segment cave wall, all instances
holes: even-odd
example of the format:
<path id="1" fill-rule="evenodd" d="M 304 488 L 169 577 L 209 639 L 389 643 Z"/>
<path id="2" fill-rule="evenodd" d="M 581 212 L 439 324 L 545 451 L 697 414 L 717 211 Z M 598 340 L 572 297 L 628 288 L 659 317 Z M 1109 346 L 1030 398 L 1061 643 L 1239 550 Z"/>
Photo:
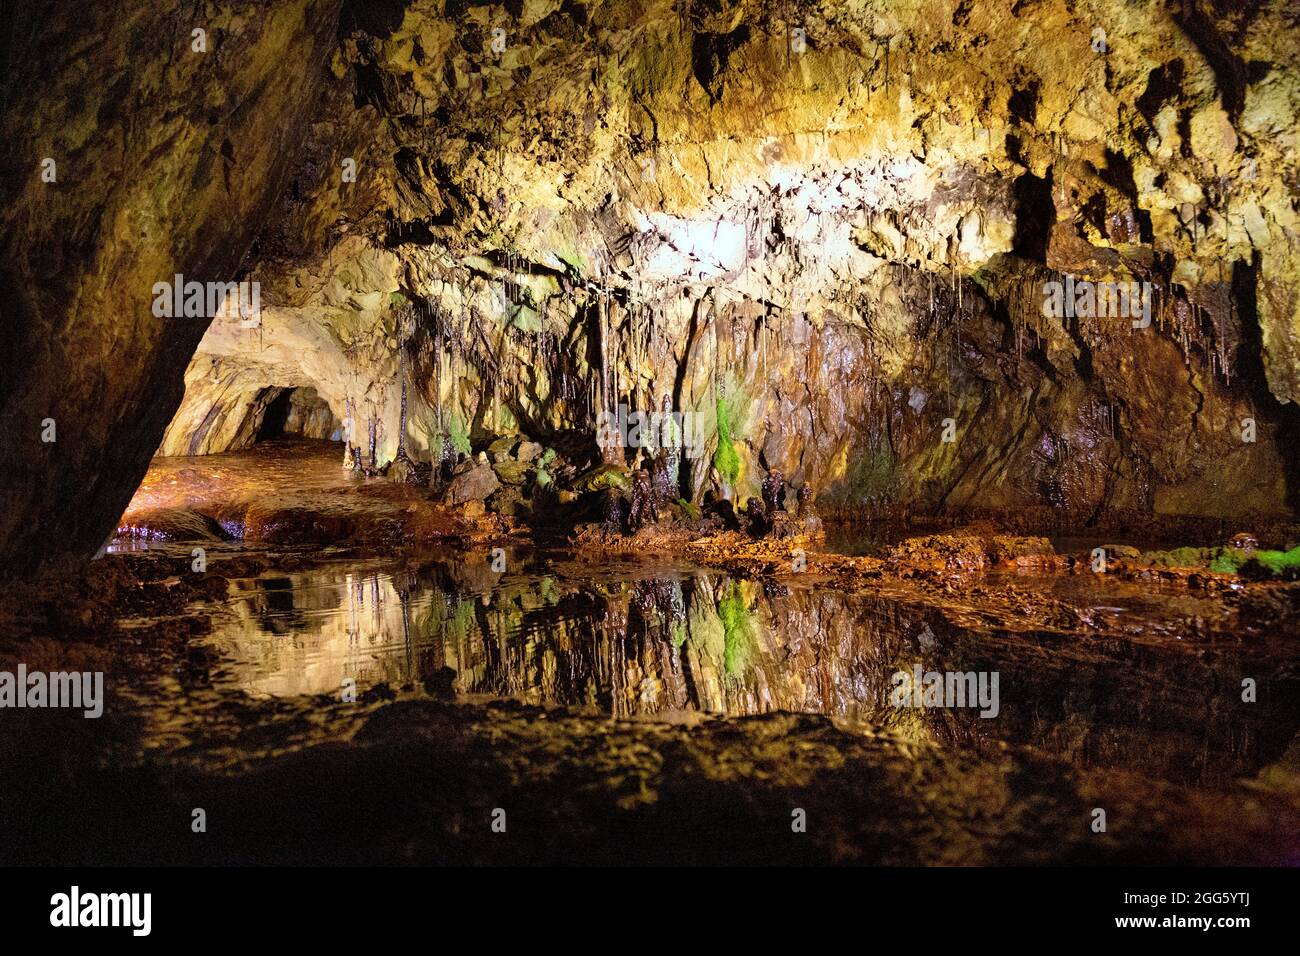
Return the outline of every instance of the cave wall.
<path id="1" fill-rule="evenodd" d="M 289 394 L 289 407 L 282 429 L 282 433 L 311 439 L 339 441 L 341 437 L 342 424 L 327 402 L 320 397 L 311 386 L 293 389 Z"/>
<path id="2" fill-rule="evenodd" d="M 260 268 L 304 327 L 322 326 L 333 368 L 315 381 L 363 447 L 373 418 L 381 463 L 397 451 L 401 382 L 410 391 L 407 444 L 419 458 L 516 430 L 592 455 L 599 410 L 673 408 L 695 414 L 708 442 L 688 472 L 686 493 L 754 494 L 762 468 L 777 467 L 845 509 L 889 503 L 912 510 L 1052 508 L 1086 520 L 1106 510 L 1231 515 L 1289 512 L 1295 480 L 1296 203 L 1297 11 L 1285 4 L 964 1 L 451 5 L 416 0 L 377 11 L 345 10 L 329 116 L 317 115 L 305 163 L 261 240 L 270 252 Z M 1151 282 L 1152 327 L 1135 330 L 1126 319 L 1044 318 L 1042 287 L 1069 275 L 1093 280 Z M 740 471 L 734 489 L 712 467 L 720 396 L 735 432 Z M 191 370 L 190 421 L 214 407 L 213 389 Z M 329 173 L 354 160 L 356 182 Z M 245 360 L 212 343 L 235 366 Z"/>
<path id="3" fill-rule="evenodd" d="M 212 321 L 185 373 L 186 393 L 157 450 L 160 455 L 204 454 L 247 447 L 249 434 L 242 424 L 251 405 L 267 387 L 313 388 L 340 422 L 356 415 L 355 443 L 366 447 L 369 419 L 379 422 L 378 439 L 388 461 L 396 450 L 397 421 L 400 415 L 400 359 L 392 296 L 397 293 L 399 261 L 395 256 L 356 237 L 340 244 L 339 259 L 347 264 L 312 286 L 300 307 L 264 304 L 257 327 L 247 327 L 229 310 Z"/>
<path id="4" fill-rule="evenodd" d="M 264 386 L 313 386 L 362 448 L 373 420 L 381 461 L 397 451 L 402 384 L 409 393 L 406 439 L 417 455 L 519 429 L 569 449 L 593 445 L 596 413 L 619 403 L 693 411 L 716 446 L 719 397 L 734 422 L 740 475 L 727 493 L 749 494 L 761 467 L 776 466 L 850 507 L 884 500 L 906 508 L 1061 507 L 1087 517 L 1108 509 L 1239 514 L 1287 510 L 1294 483 L 1300 287 L 1296 257 L 1297 10 L 1284 1 L 867 0 L 465 4 L 426 0 L 384 4 L 299 0 L 271 7 L 231 2 L 205 6 L 210 52 L 189 54 L 190 11 L 23 4 L 5 51 L 0 431 L 11 444 L 0 486 L 0 566 L 35 564 L 52 542 L 88 554 L 109 530 L 154 450 L 223 448 L 236 404 Z M 151 284 L 176 273 L 262 282 L 265 307 L 260 331 L 152 317 Z M 1158 308 L 1151 328 L 1042 317 L 1041 283 L 1066 275 L 1153 283 Z M 688 474 L 689 493 L 720 485 L 708 446 Z M 59 160 L 58 183 L 41 182 L 41 158 Z M 44 419 L 57 421 L 58 441 L 40 441 Z M 1245 417 L 1257 420 L 1256 442 L 1240 440 Z M 957 441 L 941 442 L 944 418 L 955 422 Z"/>
<path id="5" fill-rule="evenodd" d="M 311 114 L 337 31 L 339 0 L 290 0 L 272 5 L 224 0 L 195 9 L 152 3 L 19 2 L 6 12 L 13 17 L 4 51 L 4 107 L 0 130 L 0 423 L 7 465 L 0 474 L 0 570 L 21 571 L 64 553 L 89 556 L 103 543 L 136 487 L 183 394 L 183 373 L 207 323 L 203 318 L 157 318 L 152 311 L 154 285 L 179 273 L 192 280 L 228 282 L 242 278 L 243 258 L 297 159 L 293 147 Z M 203 29 L 203 52 L 196 51 L 195 29 Z"/>

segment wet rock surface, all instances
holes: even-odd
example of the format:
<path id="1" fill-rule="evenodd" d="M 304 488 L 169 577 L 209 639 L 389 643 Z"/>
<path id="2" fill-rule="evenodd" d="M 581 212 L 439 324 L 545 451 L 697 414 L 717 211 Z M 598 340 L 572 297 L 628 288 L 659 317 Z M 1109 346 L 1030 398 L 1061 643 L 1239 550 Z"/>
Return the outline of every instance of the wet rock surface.
<path id="1" fill-rule="evenodd" d="M 336 35 L 329 3 L 236 35 L 250 49 L 224 87 L 253 85 L 268 57 L 314 65 L 253 108 L 220 113 L 249 125 L 223 134 L 259 147 L 234 157 L 242 245 L 266 221 L 243 267 L 268 290 L 256 335 L 229 314 L 213 320 L 185 374 L 186 395 L 160 447 L 168 455 L 239 448 L 262 422 L 270 388 L 311 389 L 373 474 L 383 473 L 399 449 L 433 471 L 504 436 L 556 449 L 578 469 L 601 458 L 591 438 L 619 408 L 683 416 L 668 475 L 650 468 L 659 496 L 701 504 L 709 492 L 738 502 L 760 494 L 765 468 L 815 490 L 823 516 L 973 516 L 977 510 L 1055 512 L 1067 526 L 1178 515 L 1250 519 L 1293 515 L 1296 367 L 1294 119 L 1298 105 L 1294 15 L 1284 3 L 1199 8 L 1108 2 L 1091 11 L 974 1 L 955 20 L 947 2 L 803 4 L 807 47 L 792 53 L 786 16 L 767 3 L 735 2 L 683 12 L 672 3 L 504 9 L 507 50 L 488 55 L 489 8 L 417 2 L 380 21 L 349 11 Z M 157 359 L 107 371 L 114 401 L 87 384 L 43 402 L 46 386 L 15 388 L 5 431 L 36 443 L 42 403 L 65 429 L 94 419 L 92 405 L 136 408 L 137 434 L 99 432 L 13 455 L 27 489 L 47 467 L 81 476 L 52 483 L 66 499 L 103 463 L 122 467 L 120 507 L 179 397 L 178 377 L 203 323 L 186 332 L 136 331 L 167 346 L 115 351 Z M 1066 281 L 1150 283 L 1151 324 L 1135 329 L 1126 316 L 1045 316 L 1045 287 Z M 222 181 L 200 159 L 231 152 L 203 138 L 203 148 L 178 152 L 131 145 L 143 164 L 120 182 L 200 182 L 200 206 Z M 34 306 L 14 324 L 15 349 L 45 382 L 63 381 L 76 356 L 46 349 Z M 47 216 L 46 194 L 24 184 L 14 212 L 72 235 L 101 197 L 92 189 L 68 217 Z M 155 217 L 188 238 L 202 227 L 179 192 Z M 103 126 L 94 102 L 72 96 L 61 129 Z M 271 155 L 290 99 L 297 152 Z M 94 488 L 89 497 L 105 537 L 116 516 Z M 105 57 L 152 14 L 108 32 Z M 44 25 L 65 29 L 73 7 L 62 3 Z M 113 298 L 101 326 L 136 311 Z M 363 173 L 350 183 L 334 173 L 346 159 Z M 14 169 L 30 167 L 32 148 L 15 150 Z M 234 270 L 226 254 L 200 265 Z"/>
<path id="2" fill-rule="evenodd" d="M 422 475 L 412 465 L 408 482 L 389 475 L 389 480 L 364 478 L 361 472 L 340 468 L 341 445 L 333 442 L 290 440 L 262 443 L 249 450 L 194 458 L 157 458 L 119 523 L 118 536 L 132 540 L 209 542 L 215 540 L 325 546 L 415 543 L 498 532 L 501 526 L 493 520 L 479 521 L 438 501 Z M 484 476 L 498 486 L 490 467 L 482 466 L 457 487 L 490 494 L 486 484 L 470 485 Z"/>
<path id="3" fill-rule="evenodd" d="M 1297 673 L 1300 339 L 1297 15 L 1287 2 L 1034 4 L 971 0 L 463 4 L 222 1 L 204 6 L 211 51 L 185 51 L 186 11 L 18 1 L 0 121 L 0 573 L 0 665 L 103 670 L 111 687 L 103 719 L 7 710 L 0 724 L 0 811 L 7 857 L 20 862 L 457 862 L 1300 863 Z M 201 281 L 256 280 L 266 293 L 255 325 L 236 309 L 162 319 L 147 293 L 177 273 Z M 1001 679 L 981 707 L 894 699 L 899 673 L 922 689 L 929 673 Z M 1099 311 L 1096 288 L 1138 282 L 1138 315 Z M 205 841 L 176 840 L 195 805 L 222 822 Z M 490 832 L 492 809 L 507 810 L 509 839 Z"/>
<path id="4" fill-rule="evenodd" d="M 501 487 L 501 482 L 491 466 L 484 462 L 475 465 L 455 476 L 447 487 L 446 500 L 449 505 L 459 505 L 471 501 L 482 501 Z"/>
<path id="5" fill-rule="evenodd" d="M 205 12 L 212 53 L 193 54 L 171 8 L 146 2 L 128 10 L 70 2 L 19 2 L 10 9 L 18 39 L 6 45 L 7 96 L 0 127 L 0 284 L 5 290 L 0 337 L 0 421 L 9 465 L 0 476 L 0 568 L 14 574 L 66 553 L 88 558 L 103 544 L 141 478 L 183 396 L 183 373 L 208 324 L 205 317 L 160 318 L 153 310 L 155 284 L 181 274 L 187 281 L 232 281 L 299 157 L 285 147 L 300 142 L 322 89 L 338 23 L 339 0 L 293 0 L 270 9 L 252 2 L 220 2 Z M 54 182 L 41 177 L 42 159 L 54 162 Z M 57 441 L 42 437 L 46 419 L 56 422 Z"/>
<path id="6" fill-rule="evenodd" d="M 415 562 L 217 549 L 208 575 L 187 574 L 186 551 L 110 556 L 94 563 L 90 577 L 52 577 L 10 594 L 4 606 L 0 659 L 50 667 L 98 666 L 108 672 L 109 706 L 91 734 L 81 718 L 15 711 L 0 730 L 0 806 L 14 826 L 9 859 L 73 862 L 491 862 L 1295 863 L 1300 802 L 1294 739 L 1300 725 L 1290 638 L 1270 626 L 1300 616 L 1292 585 L 1253 585 L 1237 600 L 1071 578 L 1004 580 L 987 577 L 954 593 L 883 578 L 868 591 L 817 586 L 818 568 L 779 587 L 760 579 L 680 565 L 589 567 L 562 554 L 514 554 L 504 577 L 479 553 L 429 554 Z M 891 672 L 916 667 L 1000 672 L 1000 713 L 890 707 Z M 199 804 L 223 824 L 218 839 L 191 842 L 167 835 Z M 1096 835 L 1087 828 L 1093 806 L 1107 807 L 1110 831 Z M 1258 704 L 1241 703 L 1239 674 L 1259 680 Z M 492 811 L 506 808 L 509 840 L 490 832 Z M 357 678 L 357 702 L 339 700 L 340 676 Z M 1053 605 L 1074 610 L 1072 620 L 1044 621 Z M 807 834 L 790 831 L 794 809 L 807 813 Z"/>

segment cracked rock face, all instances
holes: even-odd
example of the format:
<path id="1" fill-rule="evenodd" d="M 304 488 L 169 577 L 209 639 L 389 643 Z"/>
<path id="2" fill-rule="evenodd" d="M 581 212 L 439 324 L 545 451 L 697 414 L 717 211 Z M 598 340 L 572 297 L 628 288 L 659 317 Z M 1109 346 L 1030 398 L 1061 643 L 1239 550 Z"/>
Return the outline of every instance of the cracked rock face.
<path id="1" fill-rule="evenodd" d="M 24 570 L 65 552 L 87 556 L 101 546 L 141 478 L 183 393 L 183 372 L 207 325 L 202 318 L 158 318 L 151 309 L 154 285 L 179 273 L 198 281 L 232 281 L 295 160 L 286 148 L 304 129 L 336 34 L 338 0 L 288 0 L 271 8 L 250 1 L 207 4 L 200 19 L 162 4 L 96 5 L 58 1 L 18 4 L 6 54 L 5 105 L 0 133 L 0 426 L 7 448 L 0 486 L 0 569 Z M 204 30 L 204 52 L 194 51 L 193 28 Z"/>
<path id="2" fill-rule="evenodd" d="M 263 287 L 262 329 L 215 320 L 185 373 L 186 395 L 159 451 L 223 450 L 265 387 L 314 387 L 357 447 L 367 448 L 372 422 L 381 464 L 397 454 L 407 384 L 406 451 L 427 462 L 448 442 L 467 449 L 517 431 L 548 445 L 593 447 L 601 411 L 670 408 L 693 414 L 706 442 L 684 465 L 683 494 L 758 495 L 763 470 L 774 467 L 836 509 L 1054 509 L 1084 521 L 1106 511 L 1242 515 L 1289 511 L 1300 383 L 1300 263 L 1296 259 L 1297 12 L 1287 3 L 860 0 L 810 2 L 467 3 L 346 3 L 328 46 L 301 26 L 325 12 L 298 10 L 294 70 L 266 74 L 267 91 L 296 87 L 292 105 L 266 93 L 235 116 L 249 135 L 229 138 L 254 163 L 229 179 L 245 205 L 217 230 L 224 239 L 265 222 L 244 266 Z M 1130 315 L 1044 316 L 1047 283 L 1146 283 L 1150 325 L 1135 328 Z M 172 411 L 186 341 L 122 374 L 123 408 Z M 196 174 L 183 149 L 165 151 L 147 182 L 166 199 L 155 221 L 187 235 L 198 226 L 172 195 Z M 137 477 L 162 432 L 130 415 L 127 457 Z M 719 432 L 728 431 L 739 466 L 726 476 L 713 467 Z M 274 204 L 251 180 L 273 183 L 282 167 L 290 173 Z M 95 128 L 96 107 L 81 103 L 82 127 Z M 311 107 L 291 138 L 279 128 Z M 255 74 L 261 57 L 249 54 L 237 68 Z M 180 243 L 153 252 L 176 259 Z"/>

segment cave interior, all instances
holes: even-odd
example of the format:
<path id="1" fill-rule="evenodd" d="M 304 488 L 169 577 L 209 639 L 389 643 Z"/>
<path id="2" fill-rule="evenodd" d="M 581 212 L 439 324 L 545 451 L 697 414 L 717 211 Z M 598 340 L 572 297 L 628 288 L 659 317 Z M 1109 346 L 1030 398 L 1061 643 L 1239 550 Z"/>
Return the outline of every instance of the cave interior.
<path id="1" fill-rule="evenodd" d="M 54 798 L 35 774 L 0 787 L 18 859 L 89 857 L 100 862 L 519 861 L 987 863 L 1300 862 L 1300 411 L 1300 12 L 1287 0 L 640 0 L 300 0 L 104 5 L 21 0 L 0 46 L 4 110 L 0 141 L 0 569 L 11 584 L 0 612 L 0 668 L 103 671 L 107 706 L 90 734 L 37 709 L 6 711 L 3 744 L 67 783 Z M 164 833 L 199 795 L 240 823 L 220 842 L 179 844 Z M 350 800 L 302 785 L 319 777 L 399 805 L 360 820 Z M 504 805 L 520 835 L 507 850 L 491 842 L 490 817 Z M 816 807 L 819 829 L 791 842 L 789 806 Z M 1089 826 L 1099 805 L 1121 826 Z"/>

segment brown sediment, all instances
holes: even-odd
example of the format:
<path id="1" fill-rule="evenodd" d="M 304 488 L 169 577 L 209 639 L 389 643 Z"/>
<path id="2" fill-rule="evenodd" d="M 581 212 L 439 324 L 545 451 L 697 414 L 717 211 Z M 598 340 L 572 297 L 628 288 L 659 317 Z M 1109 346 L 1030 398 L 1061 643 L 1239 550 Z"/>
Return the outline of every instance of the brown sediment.
<path id="1" fill-rule="evenodd" d="M 416 545 L 442 540 L 478 540 L 503 534 L 509 527 L 494 515 L 469 516 L 465 510 L 446 507 L 426 489 L 402 482 L 364 479 L 340 467 L 337 446 L 331 442 L 264 442 L 249 450 L 196 458 L 156 458 L 119 523 L 117 534 L 120 538 L 159 541 L 233 540 L 278 545 L 362 545 L 376 548 L 395 544 Z"/>
<path id="2" fill-rule="evenodd" d="M 823 526 L 782 539 L 755 531 L 724 531 L 725 520 L 710 511 L 693 518 L 677 503 L 664 502 L 662 520 L 648 520 L 630 534 L 597 523 L 583 524 L 569 537 L 569 546 L 583 561 L 596 562 L 615 556 L 684 560 L 745 575 L 785 579 L 799 576 L 838 588 L 889 585 L 904 591 L 931 591 L 949 600 L 980 593 L 985 600 L 1005 590 L 1005 598 L 988 605 L 988 613 L 1049 626 L 1072 627 L 1080 617 L 1068 604 L 1043 596 L 1039 609 L 1025 619 L 1017 612 L 1033 603 L 1029 588 L 988 584 L 991 572 L 1019 572 L 1028 581 L 1051 575 L 1106 575 L 1114 579 L 1229 595 L 1247 585 L 1237 574 L 1216 573 L 1205 566 L 1173 567 L 1143 561 L 1137 548 L 1108 545 L 1105 568 L 1097 569 L 1093 547 L 1059 554 L 1047 537 L 1003 532 L 1002 525 L 1024 526 L 1010 515 L 912 536 L 905 525 L 894 523 L 890 542 L 865 555 L 845 555 L 826 550 Z M 530 545 L 531 531 L 486 509 L 479 500 L 450 509 L 431 490 L 402 483 L 363 481 L 339 468 L 333 447 L 323 442 L 261 445 L 251 451 L 191 459 L 157 459 L 121 524 L 122 539 L 205 544 L 222 537 L 273 548 L 327 546 L 357 554 L 378 554 L 395 545 L 414 550 L 437 541 Z M 1267 540 L 1285 532 L 1284 525 L 1259 532 Z M 1175 520 L 1164 525 L 1164 534 L 1176 533 L 1183 525 Z M 312 563 L 310 552 L 288 560 Z"/>

